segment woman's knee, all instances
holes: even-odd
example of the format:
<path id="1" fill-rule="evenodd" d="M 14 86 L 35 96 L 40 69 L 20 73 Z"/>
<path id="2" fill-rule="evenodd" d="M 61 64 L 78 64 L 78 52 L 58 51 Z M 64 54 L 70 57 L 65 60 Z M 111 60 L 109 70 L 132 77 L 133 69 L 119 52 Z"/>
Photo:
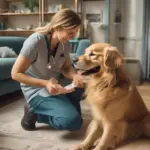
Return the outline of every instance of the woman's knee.
<path id="1" fill-rule="evenodd" d="M 61 121 L 64 127 L 65 128 L 72 131 L 79 130 L 81 128 L 83 121 L 82 117 L 80 115 L 76 115 L 78 116 L 75 116 L 67 118 L 63 118 Z"/>
<path id="2" fill-rule="evenodd" d="M 63 117 L 59 118 L 61 117 L 57 118 L 54 119 L 53 117 L 53 123 L 52 123 L 55 128 L 63 130 L 68 130 L 72 131 L 79 130 L 81 128 L 83 121 L 82 117 L 79 115 L 73 115 L 75 116 L 65 117 L 61 118 Z"/>

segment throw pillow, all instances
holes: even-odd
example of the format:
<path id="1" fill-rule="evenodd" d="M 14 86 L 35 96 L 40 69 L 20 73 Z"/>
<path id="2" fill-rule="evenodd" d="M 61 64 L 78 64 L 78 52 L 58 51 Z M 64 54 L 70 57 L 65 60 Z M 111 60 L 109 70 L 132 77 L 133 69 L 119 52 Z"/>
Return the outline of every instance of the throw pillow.
<path id="1" fill-rule="evenodd" d="M 17 56 L 17 55 L 13 49 L 8 47 L 0 47 L 0 58 L 16 58 Z"/>

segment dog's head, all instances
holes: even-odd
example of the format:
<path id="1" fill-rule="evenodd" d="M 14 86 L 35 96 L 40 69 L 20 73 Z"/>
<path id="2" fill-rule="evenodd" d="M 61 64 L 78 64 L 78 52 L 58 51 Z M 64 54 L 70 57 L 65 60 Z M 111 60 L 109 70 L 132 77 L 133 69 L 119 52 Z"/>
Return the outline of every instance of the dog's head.
<path id="1" fill-rule="evenodd" d="M 87 48 L 84 54 L 85 55 L 80 56 L 77 58 L 73 60 L 73 62 L 78 69 L 85 71 L 89 70 L 98 66 L 103 70 L 113 70 L 118 68 L 122 65 L 123 61 L 123 59 L 120 54 L 119 50 L 111 45 L 106 43 L 96 43 L 98 44 L 94 44 Z"/>

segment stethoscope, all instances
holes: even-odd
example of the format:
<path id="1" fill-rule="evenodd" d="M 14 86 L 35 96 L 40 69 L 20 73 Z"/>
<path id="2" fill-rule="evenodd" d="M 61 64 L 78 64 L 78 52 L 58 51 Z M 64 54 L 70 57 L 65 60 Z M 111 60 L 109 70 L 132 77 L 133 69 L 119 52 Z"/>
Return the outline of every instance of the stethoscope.
<path id="1" fill-rule="evenodd" d="M 47 36 L 45 36 L 46 43 L 47 45 L 48 55 L 47 62 L 48 62 L 46 67 L 48 67 L 46 68 L 50 70 L 52 67 L 52 66 L 56 64 L 55 56 L 54 58 L 52 51 L 51 53 L 50 48 L 51 42 L 50 44 L 49 40 Z M 62 46 L 62 50 L 64 54 L 64 45 L 61 41 Z M 50 37 L 50 42 L 51 40 L 51 35 Z"/>

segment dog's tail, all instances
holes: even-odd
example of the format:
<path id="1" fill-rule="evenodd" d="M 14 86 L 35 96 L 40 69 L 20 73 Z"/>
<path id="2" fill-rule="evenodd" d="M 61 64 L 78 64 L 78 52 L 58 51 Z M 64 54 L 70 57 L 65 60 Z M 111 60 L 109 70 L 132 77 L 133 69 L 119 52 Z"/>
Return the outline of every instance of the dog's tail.
<path id="1" fill-rule="evenodd" d="M 150 113 L 146 116 L 145 116 L 142 122 L 143 126 L 143 132 L 144 136 L 150 137 Z"/>

